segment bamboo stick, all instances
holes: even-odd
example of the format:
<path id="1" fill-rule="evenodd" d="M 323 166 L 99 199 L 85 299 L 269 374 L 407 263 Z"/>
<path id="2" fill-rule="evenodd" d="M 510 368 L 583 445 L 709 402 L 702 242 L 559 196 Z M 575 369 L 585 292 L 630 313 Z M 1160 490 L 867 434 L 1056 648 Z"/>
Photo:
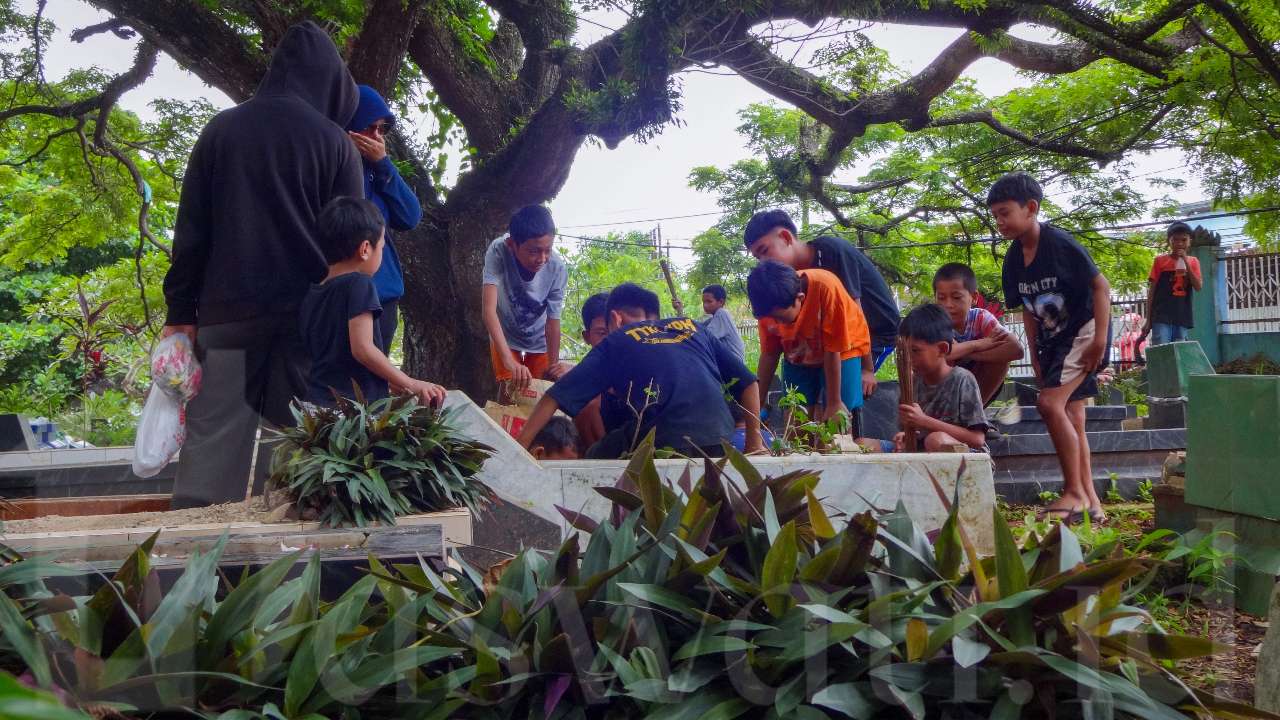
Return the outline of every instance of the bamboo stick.
<path id="1" fill-rule="evenodd" d="M 909 351 L 906 340 L 899 336 L 896 346 L 895 357 L 900 390 L 900 403 L 909 405 L 914 403 L 913 376 Z M 915 428 L 907 423 L 903 423 L 902 430 L 905 434 L 904 441 L 904 452 L 918 452 L 917 439 Z"/>

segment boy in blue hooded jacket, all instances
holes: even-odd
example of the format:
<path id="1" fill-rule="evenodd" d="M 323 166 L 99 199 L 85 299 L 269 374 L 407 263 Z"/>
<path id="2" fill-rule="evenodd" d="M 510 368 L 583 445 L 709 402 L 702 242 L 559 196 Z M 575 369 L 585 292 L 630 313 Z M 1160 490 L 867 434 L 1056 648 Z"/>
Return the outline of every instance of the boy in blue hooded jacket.
<path id="1" fill-rule="evenodd" d="M 404 294 L 403 275 L 393 239 L 393 231 L 409 231 L 421 221 L 422 210 L 416 195 L 403 179 L 387 154 L 385 140 L 394 127 L 395 116 L 377 91 L 366 85 L 359 85 L 359 105 L 346 129 L 362 158 L 365 196 L 377 206 L 385 219 L 387 231 L 381 266 L 372 278 L 383 311 L 378 321 L 384 354 L 389 352 L 398 324 L 398 301 Z"/>

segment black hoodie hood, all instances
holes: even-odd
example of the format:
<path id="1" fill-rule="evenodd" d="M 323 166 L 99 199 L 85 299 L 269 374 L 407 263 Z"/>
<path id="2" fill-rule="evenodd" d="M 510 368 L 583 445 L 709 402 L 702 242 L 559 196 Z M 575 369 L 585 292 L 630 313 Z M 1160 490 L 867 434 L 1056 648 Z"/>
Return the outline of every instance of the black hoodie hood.
<path id="1" fill-rule="evenodd" d="M 345 127 L 356 111 L 359 101 L 358 88 L 330 37 L 317 25 L 309 20 L 290 27 L 272 55 L 269 68 L 258 88 L 256 95 L 292 95 L 300 98 L 340 127 Z"/>

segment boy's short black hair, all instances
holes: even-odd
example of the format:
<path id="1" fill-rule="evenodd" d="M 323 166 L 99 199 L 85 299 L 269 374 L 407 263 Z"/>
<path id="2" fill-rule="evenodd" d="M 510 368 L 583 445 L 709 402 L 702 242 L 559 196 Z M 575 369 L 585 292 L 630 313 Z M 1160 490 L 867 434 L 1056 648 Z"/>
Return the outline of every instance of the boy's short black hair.
<path id="1" fill-rule="evenodd" d="M 659 298 L 657 294 L 634 283 L 624 283 L 617 286 L 609 293 L 607 303 L 607 311 L 611 312 L 616 311 L 632 313 L 642 312 L 646 318 L 659 316 L 660 308 Z"/>
<path id="2" fill-rule="evenodd" d="M 594 319 L 598 317 L 606 317 L 607 320 L 609 293 L 600 292 L 590 296 L 583 304 L 581 310 L 582 324 L 582 328 L 584 332 L 589 329 Z"/>
<path id="3" fill-rule="evenodd" d="M 556 235 L 556 228 L 549 209 L 541 205 L 530 205 L 520 209 L 510 219 L 508 228 L 509 236 L 517 246 L 529 240 L 547 235 Z"/>
<path id="4" fill-rule="evenodd" d="M 971 267 L 963 263 L 956 262 L 944 264 L 936 271 L 933 280 L 933 284 L 935 291 L 938 281 L 946 281 L 961 280 L 965 289 L 971 293 L 977 293 L 976 275 Z"/>
<path id="5" fill-rule="evenodd" d="M 750 219 L 744 229 L 744 244 L 749 249 L 757 240 L 781 226 L 789 231 L 794 235 L 798 232 L 788 213 L 780 209 L 764 211 L 756 212 Z"/>
<path id="6" fill-rule="evenodd" d="M 569 418 L 557 415 L 552 417 L 536 435 L 532 442 L 531 447 L 541 446 L 548 453 L 554 453 L 577 447 L 578 438 L 575 425 Z"/>
<path id="7" fill-rule="evenodd" d="M 954 340 L 954 331 L 951 321 L 946 312 L 940 305 L 930 303 L 919 306 L 910 311 L 903 319 L 899 328 L 899 335 L 911 339 L 932 343 Z"/>
<path id="8" fill-rule="evenodd" d="M 1025 207 L 1031 199 L 1040 203 L 1043 199 L 1043 192 L 1039 183 L 1029 174 L 1025 172 L 1013 172 L 1005 175 L 998 179 L 989 190 L 987 197 L 987 205 L 990 206 L 1003 201 L 1012 200 Z"/>
<path id="9" fill-rule="evenodd" d="M 747 281 L 747 292 L 753 314 L 757 318 L 765 317 L 776 309 L 790 307 L 795 301 L 802 288 L 800 275 L 792 267 L 777 261 L 767 260 L 760 263 L 749 273 Z"/>
<path id="10" fill-rule="evenodd" d="M 327 262 L 331 265 L 352 258 L 363 241 L 368 241 L 376 247 L 384 226 L 384 219 L 378 208 L 368 199 L 344 196 L 335 198 L 325 205 L 316 219 L 317 239 Z"/>
<path id="11" fill-rule="evenodd" d="M 1194 233 L 1190 225 L 1184 222 L 1179 221 L 1174 223 L 1169 226 L 1166 233 L 1166 238 L 1171 237 L 1176 234 L 1186 234 L 1189 236 L 1193 235 Z"/>
<path id="12" fill-rule="evenodd" d="M 712 284 L 702 288 L 702 294 L 708 294 L 712 296 L 712 298 L 718 302 L 725 302 L 727 297 L 726 289 L 721 284 Z"/>

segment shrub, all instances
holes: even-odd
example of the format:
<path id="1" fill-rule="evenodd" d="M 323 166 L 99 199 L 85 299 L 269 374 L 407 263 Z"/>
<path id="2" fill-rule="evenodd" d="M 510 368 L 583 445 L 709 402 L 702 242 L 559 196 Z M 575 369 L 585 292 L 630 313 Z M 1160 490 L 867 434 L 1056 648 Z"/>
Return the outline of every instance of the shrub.
<path id="1" fill-rule="evenodd" d="M 279 444 L 273 454 L 271 484 L 288 494 L 301 512 L 314 513 L 318 520 L 331 526 L 348 525 L 365 526 L 376 521 L 394 525 L 396 516 L 462 507 L 478 513 L 488 501 L 489 490 L 474 478 L 493 451 L 489 446 L 464 438 L 452 424 L 452 412 L 419 405 L 414 397 L 390 397 L 367 404 L 340 398 L 333 408 L 296 403 L 292 409 L 297 426 L 278 431 Z"/>
<path id="2" fill-rule="evenodd" d="M 530 549 L 510 559 L 501 571 L 483 575 L 463 563 L 442 570 L 426 562 L 386 567 L 370 556 L 370 572 L 330 604 L 319 599 L 319 560 L 313 555 L 301 576 L 286 580 L 302 552 L 285 557 L 220 593 L 216 567 L 223 543 L 193 556 L 180 579 L 163 595 L 149 570 L 152 539 L 92 598 L 52 597 L 39 583 L 58 566 L 24 559 L 0 570 L 0 666 L 26 665 L 43 688 L 59 687 L 78 705 L 101 702 L 126 717 L 189 714 L 226 720 L 305 717 L 546 719 L 915 718 L 1274 716 L 1186 687 L 1164 664 L 1220 649 L 1209 639 L 1165 634 L 1129 601 L 1161 561 L 1121 552 L 1090 558 L 1069 528 L 1059 525 L 1018 545 L 998 512 L 994 517 L 996 555 L 979 557 L 937 481 L 938 498 L 952 511 L 932 542 L 902 509 L 870 509 L 835 523 L 815 495 L 818 476 L 808 471 L 764 478 L 741 455 L 728 451 L 743 486 L 726 476 L 726 461 L 706 461 L 696 484 L 688 471 L 674 486 L 659 481 L 651 441 L 644 443 L 616 487 L 600 488 L 614 506 L 609 518 L 600 520 L 561 510 L 578 530 L 550 557 Z"/>

